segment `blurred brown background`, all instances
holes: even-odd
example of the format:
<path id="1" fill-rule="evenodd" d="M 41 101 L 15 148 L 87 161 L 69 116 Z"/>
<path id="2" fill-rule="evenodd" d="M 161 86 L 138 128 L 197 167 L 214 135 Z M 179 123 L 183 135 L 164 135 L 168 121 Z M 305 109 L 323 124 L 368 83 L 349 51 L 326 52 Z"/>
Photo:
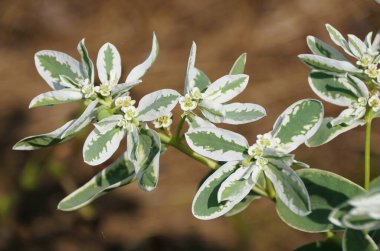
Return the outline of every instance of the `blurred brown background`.
<path id="1" fill-rule="evenodd" d="M 91 57 L 95 60 L 99 46 L 108 41 L 114 43 L 121 53 L 124 75 L 134 66 L 141 62 L 150 48 L 152 31 L 156 31 L 161 49 L 157 62 L 139 87 L 134 89 L 132 94 L 136 99 L 149 92 L 163 88 L 182 90 L 186 63 L 192 39 L 198 43 L 197 65 L 213 80 L 227 73 L 237 56 L 244 52 L 248 53 L 247 72 L 251 77 L 250 86 L 235 100 L 262 104 L 267 110 L 268 116 L 258 122 L 238 127 L 227 127 L 244 134 L 253 143 L 256 134 L 269 131 L 275 119 L 285 107 L 300 98 L 316 97 L 307 85 L 308 69 L 296 59 L 298 54 L 307 52 L 305 37 L 312 34 L 324 40 L 329 40 L 323 24 L 329 22 L 343 33 L 354 33 L 363 38 L 366 33 L 380 29 L 380 6 L 370 0 L 255 0 L 219 1 L 215 0 L 169 1 L 42 1 L 0 0 L 0 7 L 0 155 L 1 165 L 0 188 L 0 250 L 57 251 L 90 250 L 94 251 L 205 250 L 222 250 L 286 251 L 322 237 L 292 230 L 279 220 L 272 204 L 264 200 L 256 201 L 243 213 L 235 217 L 204 222 L 196 219 L 191 214 L 191 202 L 200 180 L 209 170 L 172 149 L 162 158 L 158 188 L 150 193 L 141 192 L 135 184 L 118 189 L 99 199 L 86 209 L 69 213 L 57 211 L 56 206 L 61 199 L 100 170 L 83 164 L 81 150 L 85 135 L 55 147 L 34 152 L 11 152 L 12 145 L 22 137 L 54 130 L 79 111 L 76 104 L 28 110 L 28 103 L 36 95 L 49 89 L 35 69 L 32 55 L 40 49 L 53 49 L 77 56 L 76 43 L 85 36 Z M 302 147 L 297 151 L 297 159 L 309 163 L 313 167 L 336 172 L 362 184 L 363 128 L 359 128 L 338 138 L 328 145 L 314 149 Z M 373 136 L 373 175 L 380 174 L 379 122 L 375 122 Z M 341 108 L 326 104 L 326 115 L 337 115 Z"/>

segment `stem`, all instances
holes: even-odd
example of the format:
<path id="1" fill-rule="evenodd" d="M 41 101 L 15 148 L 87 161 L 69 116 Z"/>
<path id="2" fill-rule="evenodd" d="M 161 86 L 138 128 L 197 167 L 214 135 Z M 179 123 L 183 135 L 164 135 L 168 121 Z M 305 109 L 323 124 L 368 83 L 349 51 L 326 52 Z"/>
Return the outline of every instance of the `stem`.
<path id="1" fill-rule="evenodd" d="M 265 181 L 266 181 L 267 193 L 270 199 L 274 201 L 275 201 L 276 197 L 276 193 L 273 187 L 273 184 L 272 183 L 266 175 L 264 173 Z"/>
<path id="2" fill-rule="evenodd" d="M 186 118 L 186 114 L 185 116 L 181 117 L 181 119 L 179 123 L 176 131 L 175 138 L 177 140 L 180 142 L 181 140 L 181 135 L 180 137 L 181 131 L 182 129 Z"/>
<path id="3" fill-rule="evenodd" d="M 365 120 L 366 118 L 366 125 L 365 144 L 365 167 L 364 174 L 365 178 L 364 183 L 364 188 L 367 190 L 369 190 L 370 180 L 370 159 L 371 133 L 372 113 L 370 109 L 369 111 L 366 115 Z"/>

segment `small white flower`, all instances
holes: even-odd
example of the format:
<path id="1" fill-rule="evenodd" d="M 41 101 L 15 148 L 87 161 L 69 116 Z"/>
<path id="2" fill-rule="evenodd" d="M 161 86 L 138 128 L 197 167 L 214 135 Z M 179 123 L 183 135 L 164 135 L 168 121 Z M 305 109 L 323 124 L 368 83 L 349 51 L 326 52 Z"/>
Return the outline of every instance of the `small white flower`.
<path id="1" fill-rule="evenodd" d="M 377 78 L 379 76 L 380 72 L 377 68 L 377 64 L 370 64 L 366 70 L 364 71 L 366 75 L 367 74 L 370 78 Z"/>
<path id="2" fill-rule="evenodd" d="M 197 102 L 193 100 L 191 96 L 187 94 L 186 95 L 181 97 L 179 100 L 180 105 L 182 110 L 185 111 L 190 111 L 194 110 L 197 106 Z"/>
<path id="3" fill-rule="evenodd" d="M 364 67 L 368 67 L 373 61 L 373 57 L 372 56 L 368 54 L 364 54 L 356 63 L 356 64 Z"/>
<path id="4" fill-rule="evenodd" d="M 353 109 L 356 109 L 364 107 L 367 105 L 367 99 L 364 97 L 359 97 L 357 101 L 352 103 L 350 107 Z"/>
<path id="5" fill-rule="evenodd" d="M 91 98 L 95 92 L 93 84 L 87 84 L 82 86 L 81 91 L 85 98 Z"/>
<path id="6" fill-rule="evenodd" d="M 193 87 L 195 88 L 192 88 L 190 93 L 191 97 L 195 100 L 199 100 L 202 99 L 202 94 L 199 88 L 197 87 Z"/>
<path id="7" fill-rule="evenodd" d="M 261 147 L 257 144 L 254 144 L 248 148 L 248 153 L 251 157 L 252 156 L 256 158 L 259 157 L 262 153 L 263 152 L 263 148 Z"/>
<path id="8" fill-rule="evenodd" d="M 166 128 L 170 127 L 173 121 L 172 122 L 171 116 L 172 118 L 172 113 L 169 113 L 169 114 L 162 116 L 153 121 L 153 123 L 156 129 L 157 128 Z"/>
<path id="9" fill-rule="evenodd" d="M 110 95 L 110 91 L 111 89 L 109 84 L 102 84 L 100 85 L 95 87 L 95 92 L 96 92 L 102 95 L 103 96 L 108 96 Z"/>
<path id="10" fill-rule="evenodd" d="M 116 106 L 120 106 L 122 111 L 125 112 L 126 108 L 127 108 L 134 105 L 137 102 L 134 100 L 132 100 L 130 96 L 123 96 L 125 97 L 120 97 L 116 98 L 115 103 Z"/>
<path id="11" fill-rule="evenodd" d="M 129 124 L 129 121 L 127 119 L 124 118 L 120 119 L 120 120 L 117 125 L 120 127 L 124 128 L 124 129 L 128 128 Z"/>
<path id="12" fill-rule="evenodd" d="M 125 113 L 124 118 L 129 121 L 133 120 L 136 116 L 137 118 L 138 113 L 136 107 L 132 106 L 130 106 L 126 108 L 124 112 Z"/>
<path id="13" fill-rule="evenodd" d="M 280 140 L 277 138 L 273 138 L 271 134 L 270 133 L 266 133 L 263 135 L 259 135 L 258 134 L 256 143 L 261 146 L 264 147 L 276 148 L 280 143 Z"/>
<path id="14" fill-rule="evenodd" d="M 256 165 L 261 166 L 259 167 L 264 167 L 268 164 L 268 160 L 262 157 L 259 157 L 256 161 Z"/>
<path id="15" fill-rule="evenodd" d="M 368 105 L 376 112 L 380 110 L 380 100 L 379 95 L 377 92 L 376 94 L 370 97 L 368 101 Z"/>
<path id="16" fill-rule="evenodd" d="M 87 77 L 86 79 L 80 79 L 76 81 L 78 82 L 80 86 L 83 86 L 90 85 L 90 81 Z"/>

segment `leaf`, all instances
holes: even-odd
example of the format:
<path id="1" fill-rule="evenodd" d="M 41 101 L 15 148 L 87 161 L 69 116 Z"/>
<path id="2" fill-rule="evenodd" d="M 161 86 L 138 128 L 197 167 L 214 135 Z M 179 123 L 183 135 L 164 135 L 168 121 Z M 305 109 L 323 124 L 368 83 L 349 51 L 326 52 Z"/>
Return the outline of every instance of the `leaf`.
<path id="1" fill-rule="evenodd" d="M 370 182 L 370 190 L 372 190 L 380 188 L 380 176 L 377 177 Z"/>
<path id="2" fill-rule="evenodd" d="M 186 121 L 191 129 L 193 129 L 201 127 L 216 127 L 215 125 L 208 121 L 196 115 L 196 114 L 191 113 L 186 116 Z"/>
<path id="3" fill-rule="evenodd" d="M 379 249 L 376 244 L 371 237 L 367 234 L 363 233 L 364 232 L 348 229 L 347 229 L 344 234 L 342 242 L 343 250 L 344 251 L 378 251 Z"/>
<path id="4" fill-rule="evenodd" d="M 348 54 L 352 56 L 354 56 L 350 49 L 348 44 L 344 37 L 343 37 L 341 33 L 332 26 L 330 24 L 326 24 L 327 31 L 329 32 L 330 37 L 335 44 L 339 46 Z"/>
<path id="5" fill-rule="evenodd" d="M 278 118 L 275 123 L 272 133 L 273 137 L 279 138 L 286 152 L 291 152 L 308 139 L 315 134 L 322 122 L 323 116 L 323 107 L 320 101 L 311 99 L 304 99 L 294 103 L 285 110 Z"/>
<path id="6" fill-rule="evenodd" d="M 297 57 L 302 61 L 302 62 L 311 68 L 314 69 L 322 71 L 336 73 L 340 74 L 351 73 L 349 74 L 362 73 L 360 72 L 362 71 L 352 64 L 346 61 L 344 61 L 328 58 L 321 56 L 309 54 L 302 54 Z"/>
<path id="7" fill-rule="evenodd" d="M 309 147 L 316 147 L 327 143 L 339 135 L 356 127 L 363 124 L 360 120 L 348 126 L 338 125 L 337 125 L 333 127 L 330 125 L 330 121 L 334 118 L 328 117 L 324 118 L 322 124 L 314 135 L 306 141 L 306 145 Z"/>
<path id="8" fill-rule="evenodd" d="M 189 84 L 189 88 L 190 90 L 196 87 L 197 88 L 202 92 L 204 92 L 204 90 L 206 90 L 211 83 L 209 79 L 205 73 L 195 67 L 194 67 L 190 69 L 188 73 Z"/>
<path id="9" fill-rule="evenodd" d="M 65 131 L 61 136 L 61 138 L 64 138 L 68 136 L 66 135 L 70 135 L 78 131 L 78 128 L 83 128 L 82 124 L 83 125 L 86 125 L 90 123 L 95 114 L 95 109 L 98 103 L 98 100 L 94 100 L 89 104 L 79 118 L 75 119 L 75 120 Z"/>
<path id="10" fill-rule="evenodd" d="M 136 151 L 135 153 L 136 159 L 134 162 L 135 166 L 136 177 L 140 188 L 144 190 L 149 192 L 156 188 L 159 176 L 159 160 L 161 148 L 161 143 L 159 137 L 156 132 L 148 128 L 141 128 L 138 134 L 138 145 L 134 147 Z"/>
<path id="11" fill-rule="evenodd" d="M 85 45 L 85 39 L 82 39 L 79 43 L 77 47 L 77 49 L 81 57 L 81 59 L 80 68 L 83 76 L 90 80 L 90 83 L 94 83 L 94 65 L 92 61 L 89 56 L 87 49 Z"/>
<path id="12" fill-rule="evenodd" d="M 291 211 L 295 214 L 300 216 L 304 216 L 308 215 L 311 211 L 310 199 L 304 183 L 290 167 L 285 165 L 273 165 L 270 161 L 269 164 L 263 167 L 265 174 L 271 181 L 275 189 L 276 193 L 276 197 Z"/>
<path id="13" fill-rule="evenodd" d="M 186 141 L 191 149 L 202 155 L 215 160 L 220 161 L 224 161 L 241 160 L 245 158 L 245 154 L 248 147 L 248 143 L 244 137 L 239 134 L 224 129 L 218 128 L 212 128 L 197 128 L 190 131 L 185 134 Z"/>
<path id="14" fill-rule="evenodd" d="M 138 114 L 137 120 L 142 121 L 152 121 L 156 119 L 169 113 L 176 105 L 180 96 L 180 95 L 177 91 L 169 89 L 163 89 L 146 95 L 141 99 L 137 108 Z"/>
<path id="15" fill-rule="evenodd" d="M 25 138 L 16 143 L 13 147 L 13 150 L 34 150 L 39 149 L 44 147 L 48 147 L 53 145 L 61 143 L 68 140 L 72 138 L 73 134 L 71 135 L 67 135 L 66 138 L 61 139 L 61 135 L 68 129 L 71 124 L 75 122 L 75 120 L 71 120 L 59 128 L 49 133 L 31 136 Z M 84 128 L 88 124 L 82 124 L 82 127 L 77 129 L 74 133 L 78 132 L 79 131 Z"/>
<path id="16" fill-rule="evenodd" d="M 367 50 L 367 48 L 364 42 L 362 41 L 357 37 L 355 35 L 349 34 L 348 37 L 348 43 L 350 50 L 357 58 L 361 58 L 363 55 Z"/>
<path id="17" fill-rule="evenodd" d="M 157 57 L 159 52 L 159 46 L 157 38 L 155 34 L 153 32 L 152 48 L 149 54 L 144 61 L 144 62 L 134 67 L 128 75 L 125 82 L 133 82 L 141 80 L 141 79 L 148 71 L 151 68 Z"/>
<path id="18" fill-rule="evenodd" d="M 313 54 L 326 57 L 333 59 L 345 61 L 349 61 L 344 57 L 344 55 L 338 51 L 333 47 L 317 38 L 313 36 L 308 36 L 307 39 L 307 43 L 309 48 L 313 53 Z"/>
<path id="19" fill-rule="evenodd" d="M 29 104 L 29 108 L 34 108 L 44 106 L 48 106 L 66 103 L 81 100 L 83 97 L 82 93 L 78 90 L 74 89 L 60 89 L 62 90 L 57 90 L 44 93 L 41 94 L 32 99 L 31 103 Z"/>
<path id="20" fill-rule="evenodd" d="M 135 175 L 134 168 L 133 164 L 127 158 L 125 153 L 110 165 L 104 169 L 95 176 L 85 184 L 63 199 L 58 205 L 58 209 L 64 211 L 70 211 L 78 209 L 90 203 L 102 195 L 115 188 L 120 187 L 126 185 L 130 183 L 135 179 Z"/>
<path id="21" fill-rule="evenodd" d="M 121 60 L 120 55 L 115 46 L 110 43 L 105 43 L 100 49 L 98 53 L 97 60 L 97 68 L 100 81 L 104 84 L 108 83 L 112 85 L 110 86 L 117 84 L 120 78 L 121 74 Z"/>
<path id="22" fill-rule="evenodd" d="M 79 62 L 70 56 L 64 53 L 50 50 L 44 50 L 36 53 L 34 58 L 37 70 L 41 76 L 48 84 L 53 90 L 58 90 L 63 88 L 61 81 L 60 76 L 66 76 L 74 80 L 84 78 L 81 74 L 80 69 Z"/>
<path id="23" fill-rule="evenodd" d="M 201 111 L 205 118 L 214 123 L 220 123 L 224 121 L 225 113 L 225 111 L 223 105 L 217 102 L 204 99 L 206 100 L 202 100 L 199 104 L 199 107 Z"/>
<path id="24" fill-rule="evenodd" d="M 354 76 L 347 74 L 346 77 L 349 84 L 353 87 L 355 91 L 353 92 L 359 97 L 363 97 L 368 98 L 369 96 L 369 92 L 368 88 L 365 83 L 360 79 Z"/>
<path id="25" fill-rule="evenodd" d="M 209 220 L 214 219 L 223 215 L 232 209 L 237 203 L 237 202 L 228 201 L 218 202 L 217 195 L 219 189 L 224 180 L 232 174 L 239 166 L 239 161 L 230 161 L 223 165 L 219 168 L 205 180 L 198 190 L 194 198 L 192 205 L 192 212 L 195 217 L 202 220 Z"/>
<path id="26" fill-rule="evenodd" d="M 356 90 L 348 81 L 346 77 L 337 76 L 332 74 L 316 71 L 310 73 L 308 80 L 310 86 L 315 93 L 322 99 L 335 105 L 348 107 L 360 97 Z"/>
<path id="27" fill-rule="evenodd" d="M 375 52 L 380 52 L 380 31 L 378 31 L 375 37 L 371 46 L 370 51 L 374 52 L 377 53 Z"/>
<path id="28" fill-rule="evenodd" d="M 194 72 L 193 70 L 195 66 L 195 62 L 196 54 L 197 47 L 195 42 L 193 42 L 191 48 L 186 71 L 185 82 L 184 89 L 184 93 L 187 94 L 190 92 L 192 86 L 192 82 L 194 79 Z"/>
<path id="29" fill-rule="evenodd" d="M 111 88 L 111 91 L 112 95 L 121 96 L 126 94 L 130 90 L 134 87 L 142 82 L 142 81 L 138 80 L 140 81 L 131 82 L 121 83 L 116 85 Z"/>
<path id="30" fill-rule="evenodd" d="M 100 132 L 95 128 L 89 135 L 86 140 L 84 144 L 83 151 L 83 155 L 85 163 L 93 166 L 98 165 L 104 162 L 109 159 L 118 148 L 121 141 L 125 135 L 125 130 L 119 127 L 115 127 L 105 132 Z"/>
<path id="31" fill-rule="evenodd" d="M 224 106 L 225 114 L 224 123 L 237 125 L 239 124 L 243 124 L 253 122 L 258 120 L 265 116 L 266 116 L 266 112 L 264 108 L 262 106 L 254 104 L 248 103 L 233 103 L 225 105 Z"/>
<path id="32" fill-rule="evenodd" d="M 210 85 L 204 93 L 204 99 L 212 100 L 220 103 L 224 103 L 231 100 L 239 94 L 245 89 L 247 85 L 249 80 L 249 76 L 244 74 L 240 74 L 236 75 L 227 75 L 220 78 Z"/>
<path id="33" fill-rule="evenodd" d="M 234 63 L 229 73 L 229 75 L 232 75 L 243 74 L 245 69 L 246 59 L 247 54 L 245 53 L 244 53 L 240 55 Z"/>
<path id="34" fill-rule="evenodd" d="M 224 215 L 227 217 L 233 216 L 241 212 L 247 208 L 251 203 L 253 201 L 261 198 L 260 196 L 256 194 L 252 191 L 250 191 L 250 193 L 237 204 L 230 210 Z"/>
<path id="35" fill-rule="evenodd" d="M 123 115 L 119 114 L 115 115 L 112 115 L 101 120 L 96 123 L 93 124 L 97 130 L 101 133 L 103 133 L 109 130 L 110 130 L 116 126 L 118 126 L 117 125 L 122 118 L 123 120 Z"/>
<path id="36" fill-rule="evenodd" d="M 347 199 L 363 192 L 363 188 L 344 178 L 336 174 L 318 169 L 301 169 L 296 172 L 304 183 L 308 191 L 311 203 L 311 213 L 308 215 L 303 217 L 295 214 L 291 211 L 281 202 L 277 202 L 276 207 L 279 217 L 287 224 L 292 227 L 301 231 L 313 233 L 324 232 L 329 230 L 334 231 L 341 230 L 341 228 L 333 225 L 328 219 L 329 214 L 334 208 L 347 200 Z"/>

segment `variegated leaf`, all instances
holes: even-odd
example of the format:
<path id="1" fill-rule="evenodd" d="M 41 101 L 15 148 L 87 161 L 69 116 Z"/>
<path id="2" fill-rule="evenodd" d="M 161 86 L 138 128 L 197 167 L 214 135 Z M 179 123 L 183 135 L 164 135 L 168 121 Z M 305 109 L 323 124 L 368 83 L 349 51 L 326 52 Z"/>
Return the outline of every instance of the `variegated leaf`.
<path id="1" fill-rule="evenodd" d="M 137 120 L 142 121 L 151 121 L 169 113 L 176 105 L 180 96 L 180 95 L 177 91 L 169 89 L 164 89 L 146 95 L 141 99 L 137 108 L 138 114 Z"/>
<path id="2" fill-rule="evenodd" d="M 36 53 L 34 58 L 37 70 L 41 76 L 49 85 L 53 90 L 58 90 L 63 88 L 61 81 L 60 76 L 66 76 L 74 80 L 79 79 L 83 79 L 80 69 L 79 62 L 70 56 L 64 53 L 55 51 L 48 50 L 44 50 Z"/>
<path id="3" fill-rule="evenodd" d="M 128 75 L 125 82 L 135 82 L 141 80 L 141 79 L 148 71 L 151 68 L 157 57 L 159 52 L 159 46 L 157 38 L 154 32 L 153 34 L 152 49 L 147 57 L 144 61 L 144 62 L 134 67 Z"/>
<path id="4" fill-rule="evenodd" d="M 115 85 L 111 88 L 111 91 L 112 95 L 116 95 L 116 97 L 124 95 L 129 92 L 130 88 L 131 89 L 142 82 L 141 80 L 133 82 L 122 83 Z"/>
<path id="5" fill-rule="evenodd" d="M 248 143 L 244 137 L 239 134 L 224 129 L 218 128 L 197 128 L 190 131 L 185 134 L 186 140 L 191 149 L 202 155 L 218 161 L 225 161 L 240 160 L 244 159 L 248 147 Z"/>
<path id="6" fill-rule="evenodd" d="M 216 127 L 215 125 L 208 121 L 196 115 L 196 114 L 191 113 L 186 116 L 186 121 L 191 129 L 193 129 L 201 127 Z"/>
<path id="7" fill-rule="evenodd" d="M 334 118 L 329 117 L 328 118 L 324 118 L 322 124 L 314 135 L 306 141 L 306 145 L 310 147 L 314 147 L 322 145 L 327 143 L 339 135 L 356 127 L 360 125 L 363 125 L 364 123 L 360 121 L 358 121 L 354 123 L 349 126 L 338 125 L 333 127 L 330 125 L 330 121 Z"/>
<path id="8" fill-rule="evenodd" d="M 349 34 L 348 37 L 348 43 L 350 50 L 355 56 L 355 57 L 360 58 L 362 57 L 365 52 L 366 54 L 367 49 L 365 43 L 362 41 L 357 37 L 355 35 Z"/>
<path id="9" fill-rule="evenodd" d="M 90 203 L 102 195 L 115 188 L 120 187 L 126 185 L 130 183 L 135 179 L 135 175 L 133 163 L 128 160 L 125 153 L 110 165 L 104 169 L 82 186 L 70 194 L 61 201 L 58 205 L 58 209 L 64 211 L 70 211 L 78 209 Z"/>
<path id="10" fill-rule="evenodd" d="M 335 105 L 348 107 L 349 106 L 358 99 L 360 94 L 356 91 L 348 81 L 346 77 L 338 76 L 331 74 L 318 71 L 314 71 L 310 73 L 308 80 L 310 86 L 315 93 L 322 99 Z"/>
<path id="11" fill-rule="evenodd" d="M 222 184 L 226 178 L 230 176 L 239 166 L 239 161 L 230 161 L 223 165 L 219 168 L 205 180 L 198 190 L 194 198 L 192 205 L 192 212 L 195 217 L 202 220 L 209 220 L 214 219 L 223 215 L 232 209 L 238 202 L 232 201 L 227 201 L 219 202 L 217 196 L 217 192 Z"/>
<path id="12" fill-rule="evenodd" d="M 228 212 L 224 214 L 224 216 L 229 217 L 233 216 L 240 213 L 241 212 L 247 208 L 253 201 L 261 198 L 262 197 L 258 195 L 252 191 L 250 191 L 250 193 L 246 196 L 237 204 L 230 210 Z"/>
<path id="13" fill-rule="evenodd" d="M 311 99 L 305 99 L 296 102 L 287 108 L 278 118 L 275 123 L 272 133 L 273 137 L 279 138 L 286 152 L 291 152 L 308 139 L 316 133 L 322 122 L 323 118 L 323 107 L 320 101 Z"/>
<path id="14" fill-rule="evenodd" d="M 132 147 L 137 151 L 134 153 L 136 158 L 134 162 L 135 166 L 136 177 L 139 185 L 142 190 L 146 191 L 151 191 L 156 188 L 158 182 L 159 172 L 159 161 L 161 149 L 161 143 L 159 137 L 156 132 L 148 128 L 141 128 L 138 134 L 138 145 Z"/>
<path id="15" fill-rule="evenodd" d="M 29 104 L 29 108 L 32 108 L 44 106 L 48 106 L 66 103 L 81 100 L 83 97 L 82 93 L 78 90 L 74 89 L 62 89 L 60 90 L 56 90 L 44 93 L 41 94 L 32 99 L 31 103 Z"/>
<path id="16" fill-rule="evenodd" d="M 121 74 L 121 60 L 120 55 L 118 51 L 114 45 L 110 43 L 105 43 L 100 49 L 98 53 L 97 60 L 97 65 L 98 75 L 101 82 L 105 84 L 106 83 L 113 85 L 117 84 L 120 78 Z"/>
<path id="17" fill-rule="evenodd" d="M 65 136 L 67 137 L 65 138 L 61 138 L 61 135 L 69 128 L 71 124 L 75 123 L 75 120 L 71 120 L 59 128 L 49 133 L 32 136 L 27 137 L 23 139 L 18 142 L 13 146 L 13 150 L 34 150 L 39 149 L 44 147 L 48 147 L 53 145 L 61 143 L 68 140 L 72 138 L 73 134 Z M 89 120 L 87 124 L 82 124 L 80 128 L 76 128 L 78 129 L 72 133 L 75 133 L 79 131 L 85 127 L 90 122 Z"/>
<path id="18" fill-rule="evenodd" d="M 313 36 L 308 36 L 307 39 L 307 43 L 309 48 L 313 53 L 313 54 L 326 57 L 343 61 L 349 61 L 344 57 L 345 56 L 333 47 L 317 38 Z"/>
<path id="19" fill-rule="evenodd" d="M 185 94 L 189 94 L 191 89 L 191 84 L 194 79 L 194 70 L 193 70 L 195 66 L 196 54 L 197 47 L 195 42 L 193 42 L 192 45 L 189 56 L 188 61 L 186 72 L 184 88 L 184 92 Z"/>
<path id="20" fill-rule="evenodd" d="M 349 62 L 329 58 L 317 55 L 307 54 L 302 54 L 298 56 L 301 61 L 308 66 L 313 69 L 327 72 L 331 72 L 340 74 L 351 73 L 349 74 L 361 73 L 361 70 Z"/>
<path id="21" fill-rule="evenodd" d="M 104 162 L 109 159 L 118 148 L 120 143 L 123 138 L 125 134 L 125 129 L 119 127 L 115 127 L 105 132 L 100 132 L 95 128 L 88 136 L 84 144 L 83 151 L 83 155 L 85 163 L 93 166 L 98 165 Z"/>
<path id="22" fill-rule="evenodd" d="M 354 76 L 347 74 L 346 77 L 349 84 L 353 87 L 355 91 L 353 92 L 359 97 L 363 97 L 368 98 L 369 96 L 369 91 L 367 85 L 360 79 Z"/>
<path id="23" fill-rule="evenodd" d="M 254 104 L 248 103 L 232 103 L 230 104 L 224 105 L 225 115 L 223 122 L 229 124 L 233 124 L 235 125 L 248 123 L 253 122 L 260 119 L 265 116 L 266 116 L 266 112 L 264 108 L 262 106 Z"/>
<path id="24" fill-rule="evenodd" d="M 96 129 L 101 133 L 103 133 L 115 127 L 119 123 L 122 118 L 123 120 L 123 115 L 118 114 L 116 115 L 112 115 L 101 120 L 96 123 L 93 124 Z"/>
<path id="25" fill-rule="evenodd" d="M 196 87 L 197 88 L 202 92 L 203 92 L 208 88 L 211 83 L 209 79 L 206 74 L 202 71 L 195 67 L 194 67 L 190 69 L 188 73 L 188 81 L 189 79 L 188 85 L 190 90 Z"/>
<path id="26" fill-rule="evenodd" d="M 380 52 L 380 31 L 378 31 L 373 41 L 371 46 L 370 51 L 375 53 Z"/>
<path id="27" fill-rule="evenodd" d="M 94 100 L 88 105 L 84 111 L 80 116 L 80 117 L 75 120 L 65 131 L 61 136 L 61 138 L 64 138 L 68 136 L 66 135 L 70 135 L 72 134 L 78 130 L 78 128 L 82 128 L 82 125 L 85 124 L 89 124 L 94 116 L 95 110 L 98 103 L 98 100 Z"/>
<path id="28" fill-rule="evenodd" d="M 61 79 L 60 85 L 66 88 L 73 89 L 78 89 L 80 85 L 78 82 L 66 76 L 62 75 L 60 75 L 60 81 Z"/>
<path id="29" fill-rule="evenodd" d="M 240 55 L 234 63 L 229 73 L 229 75 L 232 75 L 243 74 L 245 69 L 246 59 L 247 54 L 245 53 L 244 53 Z"/>
<path id="30" fill-rule="evenodd" d="M 215 101 L 204 99 L 199 103 L 199 107 L 201 111 L 205 118 L 214 123 L 220 123 L 224 121 L 225 113 L 225 111 L 223 105 Z"/>
<path id="31" fill-rule="evenodd" d="M 277 198 L 281 200 L 291 211 L 298 215 L 303 216 L 308 215 L 311 211 L 311 205 L 309 196 L 306 188 L 303 182 L 291 168 L 285 165 L 280 166 L 276 166 L 270 163 L 263 168 L 266 176 L 270 179 L 275 189 Z"/>
<path id="32" fill-rule="evenodd" d="M 79 43 L 77 47 L 77 49 L 81 57 L 80 70 L 81 68 L 82 75 L 86 78 L 90 80 L 90 83 L 94 83 L 94 75 L 95 77 L 94 70 L 94 65 L 92 61 L 89 56 L 87 49 L 85 45 L 85 39 L 82 39 Z"/>
<path id="33" fill-rule="evenodd" d="M 212 100 L 220 103 L 224 103 L 231 100 L 239 94 L 245 89 L 247 85 L 249 80 L 249 76 L 244 74 L 238 74 L 236 75 L 227 75 L 220 78 L 210 85 L 207 89 L 204 94 L 204 99 Z"/>
<path id="34" fill-rule="evenodd" d="M 343 251 L 379 251 L 379 248 L 375 242 L 368 233 L 365 233 L 361 231 L 352 230 L 350 229 L 346 229 L 343 236 L 342 245 Z"/>
<path id="35" fill-rule="evenodd" d="M 346 40 L 339 31 L 329 24 L 326 24 L 326 28 L 329 33 L 330 37 L 335 44 L 339 46 L 348 54 L 352 56 L 354 56 L 352 52 L 351 52 L 348 44 Z"/>

